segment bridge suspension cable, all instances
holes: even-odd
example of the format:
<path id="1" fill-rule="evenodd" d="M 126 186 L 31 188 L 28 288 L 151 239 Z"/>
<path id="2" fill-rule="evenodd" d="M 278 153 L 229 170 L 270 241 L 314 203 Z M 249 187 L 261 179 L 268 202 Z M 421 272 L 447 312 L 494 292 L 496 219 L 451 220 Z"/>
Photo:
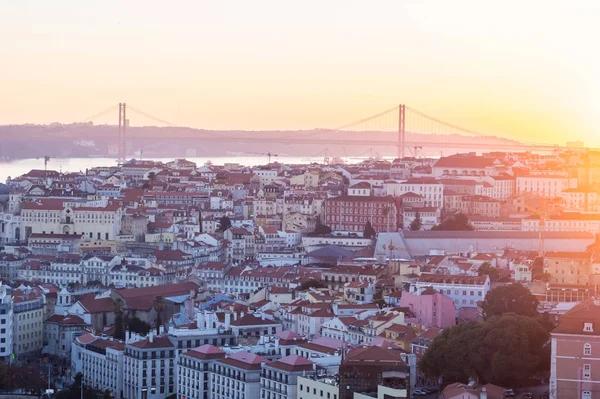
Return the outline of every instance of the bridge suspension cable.
<path id="1" fill-rule="evenodd" d="M 114 105 L 102 111 L 90 116 L 81 119 L 82 122 L 89 122 L 108 114 L 117 110 L 118 106 Z"/>
<path id="2" fill-rule="evenodd" d="M 170 126 L 176 126 L 176 124 L 171 123 L 162 119 L 156 117 L 143 111 L 136 108 L 128 104 L 127 107 L 131 110 L 147 118 L 165 125 Z"/>

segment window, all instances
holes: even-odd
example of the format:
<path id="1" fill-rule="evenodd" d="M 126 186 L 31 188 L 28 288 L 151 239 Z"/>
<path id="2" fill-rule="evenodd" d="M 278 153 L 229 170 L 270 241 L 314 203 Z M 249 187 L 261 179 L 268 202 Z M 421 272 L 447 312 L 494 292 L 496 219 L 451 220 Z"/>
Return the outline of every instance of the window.
<path id="1" fill-rule="evenodd" d="M 585 344 L 584 345 L 584 356 L 591 356 L 591 344 L 587 343 Z"/>
<path id="2" fill-rule="evenodd" d="M 583 379 L 589 380 L 591 377 L 591 365 L 589 364 L 584 364 L 583 367 Z"/>
<path id="3" fill-rule="evenodd" d="M 593 324 L 591 323 L 584 323 L 584 332 L 593 332 Z"/>

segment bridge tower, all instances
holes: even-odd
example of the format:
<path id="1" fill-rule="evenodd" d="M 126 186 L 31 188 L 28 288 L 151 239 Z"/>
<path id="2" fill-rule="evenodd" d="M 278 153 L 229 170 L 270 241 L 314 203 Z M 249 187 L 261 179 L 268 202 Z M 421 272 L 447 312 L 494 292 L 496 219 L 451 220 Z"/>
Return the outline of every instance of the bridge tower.
<path id="1" fill-rule="evenodd" d="M 118 140 L 118 161 L 123 163 L 126 159 L 126 131 L 128 123 L 126 116 L 126 103 L 119 103 L 119 107 Z"/>
<path id="2" fill-rule="evenodd" d="M 403 159 L 405 156 L 406 141 L 405 122 L 405 105 L 401 104 L 398 110 L 399 115 L 398 126 L 397 152 L 397 158 Z"/>

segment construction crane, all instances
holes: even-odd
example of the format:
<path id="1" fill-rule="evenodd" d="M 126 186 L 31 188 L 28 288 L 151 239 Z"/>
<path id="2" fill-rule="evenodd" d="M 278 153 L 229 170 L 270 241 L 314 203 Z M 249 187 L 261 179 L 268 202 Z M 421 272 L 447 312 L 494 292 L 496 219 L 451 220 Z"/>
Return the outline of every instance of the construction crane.
<path id="1" fill-rule="evenodd" d="M 46 156 L 48 155 L 44 156 L 44 170 L 48 170 L 47 169 L 48 162 L 54 157 Z M 40 159 L 39 157 L 35 159 Z"/>
<path id="2" fill-rule="evenodd" d="M 542 211 L 528 205 L 524 205 L 525 209 L 531 212 L 540 216 L 539 231 L 539 257 L 543 257 L 545 253 L 544 242 L 544 233 L 547 217 L 546 206 L 546 202 L 544 202 L 544 210 Z"/>
<path id="3" fill-rule="evenodd" d="M 271 163 L 271 157 L 278 157 L 278 155 L 270 152 L 269 150 L 267 153 L 260 153 L 248 152 L 245 154 L 258 155 L 267 156 L 268 158 L 268 162 Z"/>

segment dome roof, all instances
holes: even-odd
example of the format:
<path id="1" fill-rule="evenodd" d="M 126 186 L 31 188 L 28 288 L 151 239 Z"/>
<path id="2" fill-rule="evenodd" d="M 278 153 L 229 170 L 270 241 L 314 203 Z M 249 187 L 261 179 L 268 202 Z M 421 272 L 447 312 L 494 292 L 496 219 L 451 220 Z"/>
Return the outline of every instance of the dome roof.
<path id="1" fill-rule="evenodd" d="M 4 184 L 0 183 L 0 195 L 8 195 L 10 192 L 10 187 Z"/>

